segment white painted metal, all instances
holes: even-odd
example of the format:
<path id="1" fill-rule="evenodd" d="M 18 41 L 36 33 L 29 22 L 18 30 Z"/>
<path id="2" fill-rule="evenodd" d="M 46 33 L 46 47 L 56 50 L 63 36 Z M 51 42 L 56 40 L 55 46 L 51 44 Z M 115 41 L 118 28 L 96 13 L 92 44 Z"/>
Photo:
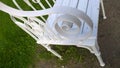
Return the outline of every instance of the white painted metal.
<path id="1" fill-rule="evenodd" d="M 53 7 L 52 6 L 49 2 L 48 0 L 45 0 L 49 6 L 49 7 Z"/>
<path id="2" fill-rule="evenodd" d="M 30 3 L 30 0 L 23 0 L 27 5 L 30 6 L 33 10 L 36 11 L 36 8 Z M 45 18 L 43 16 L 40 16 L 42 18 L 43 21 L 46 21 Z M 35 3 L 38 3 L 33 0 Z M 42 5 L 42 6 L 44 6 Z M 43 9 L 44 7 L 42 9 Z"/>
<path id="3" fill-rule="evenodd" d="M 105 12 L 103 1 L 104 0 L 100 0 L 102 9 L 103 15 L 103 19 L 107 19 Z"/>
<path id="4" fill-rule="evenodd" d="M 61 59 L 62 59 L 62 56 L 60 55 L 52 49 L 51 48 L 49 45 L 51 44 L 68 45 L 66 46 L 73 45 L 74 45 L 78 47 L 82 47 L 88 49 L 90 52 L 95 54 L 101 66 L 103 66 L 105 65 L 101 57 L 98 44 L 97 41 L 97 37 L 98 23 L 100 2 L 101 4 L 104 18 L 106 17 L 105 14 L 103 2 L 102 0 L 51 0 L 54 4 L 52 8 L 52 4 L 48 3 L 50 2 L 49 0 L 45 0 L 46 3 L 45 4 L 42 3 L 41 0 L 31 0 L 33 2 L 36 4 L 37 4 L 42 8 L 41 10 L 37 10 L 31 3 L 30 0 L 22 0 L 27 4 L 27 5 L 33 9 L 33 11 L 25 11 L 17 4 L 16 0 L 13 0 L 13 3 L 16 5 L 19 10 L 12 8 L 0 2 L 0 10 L 5 12 L 11 15 L 11 18 L 15 24 L 16 24 L 31 36 L 35 39 L 38 44 L 40 44 L 53 54 Z M 50 7 L 49 8 L 44 6 L 46 4 Z M 43 16 L 48 15 L 48 17 L 47 19 Z M 36 17 L 40 17 L 42 19 L 40 19 Z M 28 18 L 25 18 L 26 17 Z M 22 21 L 19 21 L 20 20 Z"/>

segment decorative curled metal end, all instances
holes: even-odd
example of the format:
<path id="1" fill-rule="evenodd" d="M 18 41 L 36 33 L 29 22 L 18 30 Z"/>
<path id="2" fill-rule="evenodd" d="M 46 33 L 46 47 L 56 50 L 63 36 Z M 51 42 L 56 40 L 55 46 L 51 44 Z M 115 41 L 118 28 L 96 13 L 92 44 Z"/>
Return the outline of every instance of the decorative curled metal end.
<path id="1" fill-rule="evenodd" d="M 59 34 L 64 37 L 70 39 L 76 39 L 78 36 L 80 32 L 81 26 L 81 22 L 77 17 L 70 15 L 64 14 L 66 15 L 62 15 L 58 16 L 54 22 L 53 26 L 52 26 L 55 31 L 59 33 L 57 34 Z"/>

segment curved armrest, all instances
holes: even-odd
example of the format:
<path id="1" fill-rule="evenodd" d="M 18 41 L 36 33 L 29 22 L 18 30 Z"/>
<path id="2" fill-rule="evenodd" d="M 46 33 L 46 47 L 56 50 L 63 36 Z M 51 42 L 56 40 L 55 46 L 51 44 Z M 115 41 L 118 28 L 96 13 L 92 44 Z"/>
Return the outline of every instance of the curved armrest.
<path id="1" fill-rule="evenodd" d="M 31 11 L 24 11 L 15 9 L 8 6 L 1 2 L 0 3 L 0 10 L 5 12 L 13 16 L 17 16 L 28 17 L 33 17 L 47 15 L 53 14 L 57 14 L 61 13 L 64 14 L 68 14 L 76 17 L 81 19 L 87 23 L 90 28 L 90 32 L 89 32 L 88 36 L 91 36 L 92 35 L 93 25 L 92 21 L 87 14 L 86 15 L 83 11 L 75 9 L 76 8 L 67 7 L 59 6 L 47 9 L 43 10 Z"/>

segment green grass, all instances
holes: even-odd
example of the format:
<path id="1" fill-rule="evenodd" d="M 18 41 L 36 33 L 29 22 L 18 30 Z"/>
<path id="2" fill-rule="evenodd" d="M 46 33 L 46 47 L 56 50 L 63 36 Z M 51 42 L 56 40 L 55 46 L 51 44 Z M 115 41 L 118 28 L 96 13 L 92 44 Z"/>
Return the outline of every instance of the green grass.
<path id="1" fill-rule="evenodd" d="M 89 52 L 84 49 L 79 49 L 76 47 L 69 47 L 63 46 L 65 47 L 58 46 L 54 46 L 53 49 L 54 49 L 59 53 L 62 55 L 64 60 L 62 61 L 57 58 L 58 59 L 54 59 L 56 58 L 53 54 L 49 53 L 46 49 L 41 46 L 38 46 L 33 38 L 32 38 L 26 33 L 12 22 L 10 19 L 9 15 L 1 11 L 0 12 L 0 68 L 29 68 L 29 66 L 33 65 L 34 67 L 34 62 L 35 64 L 36 60 L 40 59 L 46 61 L 51 59 L 54 58 L 53 62 L 54 61 L 58 63 L 58 65 L 64 65 L 66 64 L 71 60 L 78 62 L 83 62 L 84 58 Z M 15 7 L 15 5 L 13 5 L 12 0 L 0 0 L 1 1 L 10 6 Z M 19 0 L 16 0 L 20 2 L 18 3 L 22 3 L 22 7 L 26 10 L 31 8 L 25 6 L 26 4 Z M 37 8 L 39 8 L 38 6 Z"/>
<path id="2" fill-rule="evenodd" d="M 1 11 L 0 12 L 0 68 L 29 68 L 27 67 L 35 61 L 34 57 L 35 59 L 36 53 L 36 45 L 35 40 L 34 40 L 27 34 L 13 23 L 10 19 L 9 15 Z M 10 0 L 0 0 L 3 2 L 7 4 L 8 5 L 15 7 L 12 3 L 12 1 Z"/>

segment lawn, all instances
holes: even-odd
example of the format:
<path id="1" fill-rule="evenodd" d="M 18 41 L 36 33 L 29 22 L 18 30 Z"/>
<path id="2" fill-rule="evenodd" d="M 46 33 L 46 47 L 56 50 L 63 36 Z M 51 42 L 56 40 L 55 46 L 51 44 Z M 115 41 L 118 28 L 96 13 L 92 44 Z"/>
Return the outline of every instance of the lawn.
<path id="1" fill-rule="evenodd" d="M 65 60 L 61 61 L 50 53 L 45 49 L 37 44 L 36 45 L 36 41 L 21 29 L 13 23 L 10 19 L 9 15 L 1 11 L 0 12 L 0 68 L 30 68 L 28 67 L 32 66 L 32 68 L 34 68 L 35 63 L 39 60 L 38 59 L 44 60 L 43 62 L 51 59 L 54 58 L 52 61 L 58 62 L 55 64 L 62 65 L 66 64 L 71 60 L 78 62 L 81 61 L 83 62 L 84 57 L 88 55 L 86 54 L 90 53 L 84 49 L 79 49 L 75 47 L 64 47 L 56 46 L 52 48 L 56 50 L 62 55 L 63 55 L 63 59 Z M 15 7 L 15 6 L 12 2 L 12 0 L 0 0 L 1 1 L 10 6 Z M 26 4 L 19 0 L 16 0 L 23 5 L 22 6 L 25 10 L 32 9 L 28 7 L 27 8 Z M 82 53 L 78 53 L 81 51 L 82 51 Z M 40 8 L 37 6 L 36 6 L 36 7 Z"/>
<path id="2" fill-rule="evenodd" d="M 27 34 L 22 30 L 15 25 L 10 19 L 9 15 L 1 11 L 0 12 L 0 68 L 28 68 L 28 66 L 34 62 L 34 60 L 36 53 L 36 44 L 34 39 L 33 39 Z M 15 7 L 12 2 L 12 0 L 0 0 L 3 2 L 8 5 Z"/>

